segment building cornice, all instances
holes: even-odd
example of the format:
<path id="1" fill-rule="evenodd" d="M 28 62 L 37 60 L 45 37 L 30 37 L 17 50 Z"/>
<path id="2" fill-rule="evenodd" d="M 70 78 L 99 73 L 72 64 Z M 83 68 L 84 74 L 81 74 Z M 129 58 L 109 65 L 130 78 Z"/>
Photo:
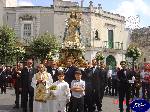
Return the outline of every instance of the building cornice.
<path id="1" fill-rule="evenodd" d="M 25 20 L 32 20 L 33 22 L 33 19 L 37 19 L 35 18 L 37 17 L 30 14 L 26 14 L 24 15 L 19 17 L 19 21 L 20 19 Z"/>
<path id="2" fill-rule="evenodd" d="M 92 11 L 89 7 L 83 7 L 67 6 L 51 7 L 35 6 L 22 6 L 18 7 L 5 7 L 5 10 L 11 10 L 21 13 L 25 13 L 23 12 L 30 13 L 43 13 L 41 12 L 47 13 L 51 13 L 49 12 L 54 13 L 52 12 L 57 13 L 69 13 L 73 10 L 77 10 L 75 11 L 80 13 L 81 12 L 85 14 L 86 13 L 88 13 L 94 16 L 96 16 L 112 20 L 117 21 L 123 23 L 125 23 L 125 17 L 123 16 L 118 15 L 120 14 L 114 14 L 110 12 L 104 11 L 102 9 L 98 9 L 95 7 L 94 6 Z"/>

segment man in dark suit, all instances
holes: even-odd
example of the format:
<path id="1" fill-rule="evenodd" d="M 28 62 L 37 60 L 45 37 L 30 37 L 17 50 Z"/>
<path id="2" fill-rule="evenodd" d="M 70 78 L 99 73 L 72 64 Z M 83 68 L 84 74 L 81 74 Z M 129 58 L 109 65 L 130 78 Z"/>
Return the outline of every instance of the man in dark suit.
<path id="1" fill-rule="evenodd" d="M 100 98 L 101 106 L 102 108 L 102 102 L 104 95 L 104 93 L 107 81 L 107 75 L 108 69 L 107 71 L 105 64 L 104 66 L 104 62 L 100 62 L 100 87 L 101 93 Z"/>
<path id="2" fill-rule="evenodd" d="M 118 71 L 117 75 L 119 84 L 118 87 L 119 85 L 118 91 L 119 89 L 119 106 L 120 112 L 123 112 L 123 102 L 125 95 L 126 97 L 126 103 L 127 109 L 126 107 L 126 112 L 129 112 L 130 110 L 129 102 L 130 98 L 130 85 L 129 81 L 132 80 L 132 75 L 130 71 L 126 69 L 126 63 L 127 65 L 126 61 L 121 61 L 120 64 L 122 68 L 120 71 Z"/>
<path id="3" fill-rule="evenodd" d="M 23 112 L 27 112 L 27 108 L 28 96 L 29 94 L 29 111 L 32 112 L 33 112 L 33 103 L 34 93 L 34 89 L 31 85 L 32 79 L 34 75 L 35 71 L 36 70 L 32 67 L 33 63 L 32 59 L 28 59 L 27 62 L 27 66 L 23 68 L 23 70 L 21 72 L 21 87 L 22 91 L 23 103 Z"/>
<path id="4" fill-rule="evenodd" d="M 67 60 L 67 68 L 65 70 L 65 80 L 69 85 L 70 87 L 71 85 L 72 80 L 75 80 L 75 71 L 78 69 L 74 66 L 73 65 L 73 59 L 69 58 Z"/>
<path id="5" fill-rule="evenodd" d="M 47 72 L 51 74 L 53 81 L 54 82 L 58 80 L 57 74 L 58 72 L 57 64 L 56 61 L 53 61 L 51 67 L 48 67 Z"/>
<path id="6" fill-rule="evenodd" d="M 69 85 L 71 88 L 71 84 L 72 80 L 75 80 L 75 72 L 77 69 L 74 65 L 73 67 L 74 62 L 73 64 L 73 59 L 72 58 L 68 58 L 66 64 L 67 67 L 66 67 L 64 71 L 65 75 L 65 80 Z M 68 108 L 67 112 L 71 112 L 72 108 L 73 104 L 72 106 L 72 101 L 70 101 L 67 105 L 67 110 Z"/>
<path id="7" fill-rule="evenodd" d="M 45 65 L 44 63 L 46 62 L 43 62 L 43 63 L 46 68 L 48 73 L 49 73 L 50 70 L 51 72 L 53 62 L 54 60 L 53 59 L 49 59 Z"/>
<path id="8" fill-rule="evenodd" d="M 93 75 L 93 71 L 89 62 L 87 62 L 86 64 L 85 62 L 85 67 L 84 72 L 82 76 L 83 76 L 83 80 L 85 80 L 85 90 L 84 103 L 84 107 L 85 107 L 84 111 L 87 112 L 93 112 L 95 110 L 93 96 L 94 98 L 93 89 L 92 81 Z"/>
<path id="9" fill-rule="evenodd" d="M 5 93 L 6 95 L 6 88 L 7 76 L 4 68 L 2 67 L 0 70 L 0 82 L 1 94 Z"/>
<path id="10" fill-rule="evenodd" d="M 102 111 L 102 100 L 104 95 L 105 85 L 106 85 L 107 71 L 104 66 L 104 65 L 103 61 L 101 64 L 100 62 L 100 67 L 96 66 L 97 61 L 94 59 L 93 61 L 92 59 L 93 69 L 93 85 L 95 101 L 94 101 L 97 107 L 98 111 L 98 112 Z"/>
<path id="11" fill-rule="evenodd" d="M 21 101 L 21 106 L 22 108 L 23 104 L 22 99 L 21 97 L 21 100 L 20 100 L 20 96 L 19 98 L 20 94 L 21 96 L 22 97 L 21 93 L 21 91 L 19 89 L 21 85 L 20 82 L 21 84 L 21 71 L 23 68 L 23 64 L 22 63 L 18 63 L 17 67 L 14 68 L 12 73 L 12 77 L 14 82 L 14 86 L 16 98 L 15 101 L 15 106 L 12 108 L 19 108 L 19 100 L 20 102 Z"/>

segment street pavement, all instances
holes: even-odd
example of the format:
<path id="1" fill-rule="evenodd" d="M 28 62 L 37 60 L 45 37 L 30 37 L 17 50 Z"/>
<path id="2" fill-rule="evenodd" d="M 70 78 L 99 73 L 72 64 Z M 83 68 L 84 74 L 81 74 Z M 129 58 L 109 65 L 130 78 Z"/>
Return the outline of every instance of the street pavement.
<path id="1" fill-rule="evenodd" d="M 13 109 L 13 108 L 15 100 L 15 96 L 14 91 L 13 89 L 7 89 L 7 93 L 5 94 L 0 94 L 0 112 L 22 112 L 20 108 L 19 110 Z M 103 112 L 119 112 L 118 107 L 118 98 L 116 97 L 105 96 L 103 100 L 103 106 L 102 108 Z M 125 106 L 125 101 L 124 104 Z"/>
<path id="2" fill-rule="evenodd" d="M 15 96 L 14 91 L 13 89 L 7 89 L 7 90 L 6 94 L 0 94 L 0 112 L 21 112 L 21 109 L 18 110 L 14 109 L 13 108 L 15 100 Z M 107 97 L 105 96 L 103 100 L 103 112 L 119 112 L 118 109 L 118 103 L 117 98 L 111 97 Z"/>

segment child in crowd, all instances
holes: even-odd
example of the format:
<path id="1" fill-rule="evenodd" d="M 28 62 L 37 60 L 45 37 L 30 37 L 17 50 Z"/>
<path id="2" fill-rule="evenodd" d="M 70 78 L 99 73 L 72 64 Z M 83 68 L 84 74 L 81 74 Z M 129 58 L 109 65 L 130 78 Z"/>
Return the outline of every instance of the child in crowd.
<path id="1" fill-rule="evenodd" d="M 75 75 L 76 80 L 73 80 L 71 83 L 71 87 L 72 95 L 71 102 L 73 106 L 71 108 L 71 112 L 77 112 L 78 109 L 78 112 L 84 112 L 84 102 L 85 88 L 85 81 L 81 80 L 82 75 L 81 71 L 77 71 L 76 70 Z"/>
<path id="2" fill-rule="evenodd" d="M 57 75 L 58 77 L 58 81 L 54 82 L 53 86 L 54 85 L 57 86 L 56 91 L 56 107 L 55 108 L 56 112 L 66 112 L 66 104 L 69 102 L 71 95 L 69 87 L 69 84 L 68 83 L 64 81 L 64 77 L 65 77 L 63 72 L 62 71 L 58 71 Z"/>

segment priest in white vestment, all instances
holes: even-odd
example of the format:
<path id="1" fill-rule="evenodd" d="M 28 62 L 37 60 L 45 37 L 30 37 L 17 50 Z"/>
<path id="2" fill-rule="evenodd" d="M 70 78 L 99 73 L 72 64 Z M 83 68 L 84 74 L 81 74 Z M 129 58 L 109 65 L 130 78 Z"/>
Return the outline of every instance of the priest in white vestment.
<path id="1" fill-rule="evenodd" d="M 34 88 L 34 101 L 33 108 L 33 112 L 48 112 L 49 110 L 49 104 L 47 100 L 48 90 L 48 89 L 51 85 L 53 82 L 51 75 L 50 73 L 49 75 L 49 73 L 45 71 L 45 66 L 42 64 L 41 63 L 38 67 L 38 73 L 35 74 L 32 80 L 32 85 Z"/>

